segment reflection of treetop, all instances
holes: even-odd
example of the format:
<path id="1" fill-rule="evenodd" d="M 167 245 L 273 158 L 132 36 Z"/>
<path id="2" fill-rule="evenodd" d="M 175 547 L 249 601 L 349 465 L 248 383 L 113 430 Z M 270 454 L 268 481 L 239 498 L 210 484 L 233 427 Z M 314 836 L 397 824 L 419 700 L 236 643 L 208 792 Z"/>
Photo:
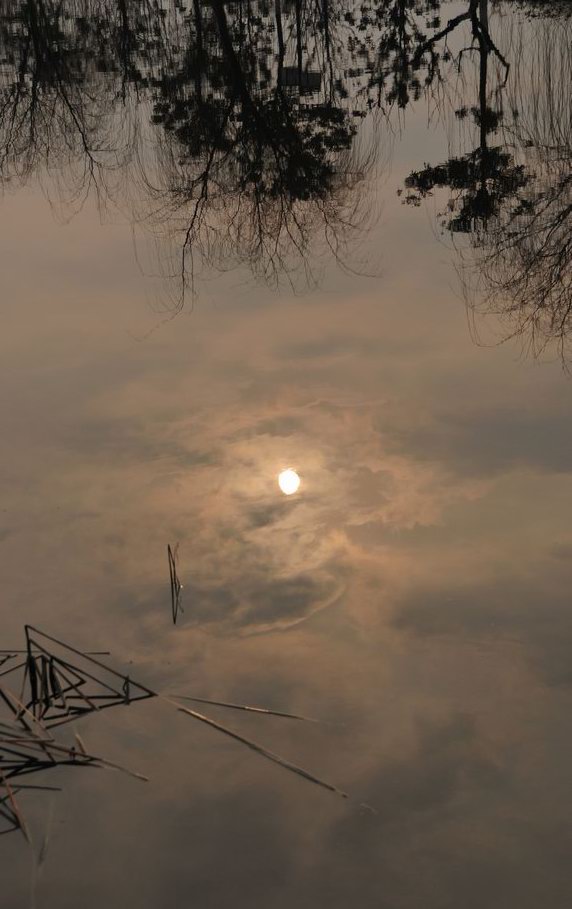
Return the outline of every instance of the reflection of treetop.
<path id="1" fill-rule="evenodd" d="M 78 207 L 92 190 L 102 202 L 128 199 L 139 224 L 144 217 L 167 237 L 180 236 L 184 255 L 173 267 L 183 283 L 199 264 L 220 267 L 246 262 L 258 276 L 272 281 L 301 269 L 310 278 L 309 252 L 318 244 L 341 260 L 349 242 L 368 214 L 362 180 L 375 155 L 356 139 L 359 120 L 372 105 L 405 104 L 437 71 L 439 58 L 433 46 L 429 54 L 417 52 L 426 40 L 425 29 L 438 27 L 439 0 L 389 0 L 359 3 L 336 0 L 253 0 L 249 4 L 208 0 L 0 0 L 1 81 L 0 122 L 0 176 L 3 183 L 48 174 L 47 191 L 55 184 L 59 198 Z"/>
<path id="2" fill-rule="evenodd" d="M 468 0 L 456 7 L 435 0 L 253 0 L 248 3 L 192 0 L 0 0 L 0 180 L 4 186 L 38 173 L 47 191 L 74 210 L 93 192 L 101 203 L 127 204 L 135 224 L 148 224 L 160 246 L 162 267 L 184 287 L 200 268 L 228 268 L 243 263 L 265 281 L 312 279 L 321 250 L 344 263 L 368 217 L 371 200 L 364 178 L 376 159 L 373 130 L 359 130 L 360 119 L 372 108 L 400 108 L 429 91 L 439 108 L 460 77 L 465 94 L 455 116 L 475 128 L 476 144 L 445 162 L 413 173 L 408 182 L 408 201 L 417 202 L 438 187 L 452 188 L 447 227 L 476 239 L 480 249 L 505 217 L 524 225 L 536 198 L 530 158 L 523 154 L 522 122 L 505 119 L 509 106 L 502 102 L 509 65 L 489 29 L 489 0 Z M 463 73 L 468 60 L 476 62 L 476 98 L 468 108 Z M 546 136 L 546 143 L 570 148 L 568 137 Z M 452 17 L 441 21 L 440 8 L 452 10 Z M 557 199 L 566 201 L 568 184 L 564 183 Z M 166 267 L 165 256 L 175 248 L 177 255 Z M 512 49 L 513 67 L 521 59 Z M 500 129 L 503 141 L 491 142 Z"/>
<path id="3" fill-rule="evenodd" d="M 261 276 L 272 279 L 307 262 L 306 251 L 318 225 L 327 246 L 340 255 L 344 238 L 359 224 L 356 192 L 370 159 L 351 151 L 358 120 L 345 99 L 337 69 L 338 46 L 334 37 L 336 15 L 324 3 L 250 3 L 152 2 L 148 0 L 12 0 L 0 4 L 1 78 L 0 123 L 0 175 L 4 184 L 46 171 L 66 202 L 81 205 L 91 189 L 102 201 L 121 198 L 119 186 L 145 188 L 128 194 L 138 210 L 151 195 L 154 224 L 183 233 L 182 282 L 197 260 L 219 266 L 246 260 Z"/>
<path id="4" fill-rule="evenodd" d="M 489 0 L 471 0 L 469 10 L 474 68 L 474 106 L 466 107 L 467 91 L 465 86 L 462 106 L 451 105 L 464 144 L 463 153 L 450 156 L 444 164 L 428 165 L 407 177 L 405 201 L 415 205 L 438 190 L 448 189 L 449 200 L 441 218 L 445 229 L 468 240 L 460 248 L 472 309 L 480 313 L 493 313 L 508 324 L 502 339 L 518 334 L 535 354 L 554 345 L 567 360 L 572 324 L 572 111 L 570 100 L 572 77 L 572 21 L 569 17 L 557 22 L 549 18 L 517 26 L 513 19 L 499 17 L 494 26 L 501 44 L 512 49 L 513 62 L 510 71 L 489 30 Z M 462 51 L 457 58 L 460 68 Z"/>

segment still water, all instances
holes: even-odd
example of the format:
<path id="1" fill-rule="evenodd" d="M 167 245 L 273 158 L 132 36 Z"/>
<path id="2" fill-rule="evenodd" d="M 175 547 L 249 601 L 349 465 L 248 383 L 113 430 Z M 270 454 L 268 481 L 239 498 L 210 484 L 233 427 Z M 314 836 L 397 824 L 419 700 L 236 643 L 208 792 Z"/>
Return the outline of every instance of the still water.
<path id="1" fill-rule="evenodd" d="M 169 699 L 115 704 L 53 731 L 59 741 L 148 777 L 147 783 L 110 769 L 57 766 L 24 778 L 60 791 L 18 789 L 1 742 L 0 905 L 9 909 L 160 909 L 250 907 L 332 909 L 561 909 L 571 903 L 572 395 L 568 376 L 572 255 L 572 24 L 567 3 L 412 0 L 219 3 L 88 0 L 12 0 L 0 4 L 0 178 L 1 649 L 24 649 L 26 623 L 82 651 L 110 651 L 96 659 Z M 313 723 L 180 701 L 347 793 L 344 799 L 175 708 L 175 695 L 254 705 L 323 720 Z M 167 545 L 171 545 L 182 591 L 173 623 Z M 0 683 L 31 706 L 16 671 Z M 1 722 L 19 722 L 4 703 Z"/>

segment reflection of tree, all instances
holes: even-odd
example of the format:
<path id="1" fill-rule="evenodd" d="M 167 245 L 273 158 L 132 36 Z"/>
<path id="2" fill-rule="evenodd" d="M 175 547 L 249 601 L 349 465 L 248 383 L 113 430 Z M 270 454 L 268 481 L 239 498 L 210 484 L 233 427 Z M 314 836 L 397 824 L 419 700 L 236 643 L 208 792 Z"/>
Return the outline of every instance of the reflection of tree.
<path id="1" fill-rule="evenodd" d="M 438 14 L 442 0 L 368 0 L 360 5 L 342 0 L 253 0 L 249 3 L 190 0 L 18 0 L 0 5 L 0 34 L 4 55 L 0 129 L 0 178 L 3 183 L 47 170 L 65 201 L 80 203 L 94 190 L 100 199 L 129 200 L 136 222 L 151 225 L 156 235 L 176 240 L 183 256 L 168 269 L 185 285 L 199 267 L 225 268 L 245 263 L 262 279 L 276 283 L 284 275 L 293 282 L 299 269 L 311 282 L 320 249 L 345 263 L 350 242 L 367 217 L 363 177 L 373 158 L 356 139 L 358 119 L 372 106 L 403 106 L 437 80 L 442 54 L 430 33 L 442 29 Z"/>
<path id="2" fill-rule="evenodd" d="M 96 121 L 86 107 L 85 98 L 80 87 L 84 83 L 85 47 L 81 40 L 71 47 L 66 38 L 64 18 L 51 16 L 51 5 L 32 1 L 16 8 L 8 7 L 0 23 L 4 63 L 0 124 L 2 140 L 1 166 L 4 181 L 15 175 L 24 180 L 43 162 L 56 160 L 80 145 L 85 153 L 89 168 L 93 166 L 92 133 Z"/>
<path id="3" fill-rule="evenodd" d="M 572 237 L 571 116 L 567 86 L 571 85 L 572 65 L 570 29 L 562 24 L 533 31 L 536 52 L 525 55 L 526 73 L 518 63 L 523 59 L 522 47 L 512 54 L 517 64 L 504 90 L 505 75 L 496 71 L 496 87 L 502 89 L 495 108 L 490 106 L 489 61 L 492 54 L 497 53 L 488 29 L 488 0 L 480 0 L 478 14 L 482 29 L 472 29 L 478 56 L 478 104 L 469 111 L 465 108 L 455 111 L 458 118 L 472 117 L 479 139 L 475 149 L 437 166 L 428 166 L 408 177 L 406 201 L 415 204 L 441 187 L 450 190 L 450 201 L 442 225 L 452 233 L 467 235 L 473 252 L 465 271 L 473 309 L 481 313 L 495 313 L 509 321 L 508 334 L 521 334 L 536 353 L 555 341 L 563 353 L 572 327 L 571 258 Z M 489 136 L 499 134 L 503 144 L 490 145 Z"/>
<path id="4" fill-rule="evenodd" d="M 504 128 L 504 138 L 521 162 L 527 180 L 510 204 L 503 206 L 492 223 L 476 232 L 477 265 L 480 278 L 478 289 L 484 297 L 481 303 L 476 296 L 476 305 L 481 312 L 494 311 L 508 317 L 511 331 L 523 335 L 535 354 L 555 344 L 566 359 L 572 330 L 572 113 L 569 90 L 572 80 L 572 29 L 570 21 L 536 26 L 533 45 L 529 41 L 526 51 L 527 72 L 519 73 L 509 88 L 507 102 L 509 109 L 519 113 Z"/>
<path id="5" fill-rule="evenodd" d="M 67 201 L 81 204 L 91 189 L 101 195 L 107 180 L 122 164 L 129 144 L 128 123 L 113 118 L 115 87 L 112 78 L 114 50 L 104 39 L 104 29 L 115 38 L 116 30 L 101 8 L 94 17 L 80 16 L 85 10 L 85 3 L 57 3 L 52 0 L 26 0 L 26 2 L 7 2 L 0 7 L 0 40 L 2 51 L 2 66 L 0 70 L 0 181 L 5 186 L 15 179 L 25 182 L 36 172 L 47 171 Z"/>
<path id="6" fill-rule="evenodd" d="M 540 25 L 529 26 L 538 51 L 523 97 L 512 97 L 523 83 L 522 49 L 511 48 L 512 72 L 489 28 L 489 0 L 470 0 L 447 21 L 440 21 L 441 0 L 249 0 L 0 0 L 0 185 L 40 175 L 72 212 L 94 191 L 100 201 L 126 205 L 137 225 L 146 224 L 161 242 L 162 266 L 183 288 L 201 268 L 224 269 L 244 264 L 265 281 L 313 281 L 320 251 L 344 262 L 368 215 L 364 175 L 374 159 L 373 135 L 368 153 L 358 119 L 373 107 L 402 109 L 427 92 L 443 107 L 444 94 L 470 58 L 476 61 L 476 104 L 459 103 L 455 112 L 472 144 L 442 164 L 421 169 L 408 178 L 406 200 L 416 204 L 439 188 L 451 191 L 444 228 L 468 241 L 478 263 L 486 309 L 504 309 L 520 328 L 533 327 L 536 338 L 561 337 L 568 331 L 570 110 L 565 90 L 570 84 L 570 24 L 546 25 L 558 37 L 551 57 L 540 58 Z M 164 256 L 174 249 L 176 258 L 166 266 Z M 469 47 L 462 47 L 461 37 L 469 32 Z M 459 44 L 456 58 L 448 44 Z"/>
<path id="7" fill-rule="evenodd" d="M 102 199 L 130 199 L 138 220 L 182 237 L 182 262 L 175 268 L 184 284 L 199 263 L 218 268 L 246 262 L 259 277 L 276 282 L 285 273 L 290 279 L 301 265 L 310 278 L 309 258 L 319 241 L 341 261 L 346 243 L 360 224 L 360 185 L 371 160 L 354 142 L 357 120 L 344 95 L 338 70 L 337 5 L 330 0 L 235 3 L 161 0 L 21 0 L 0 5 L 0 34 L 3 61 L 0 86 L 0 179 L 5 186 L 16 177 L 25 182 L 34 172 L 48 173 L 66 202 L 82 202 L 92 190 Z M 120 184 L 137 177 L 136 190 Z"/>
<path id="8" fill-rule="evenodd" d="M 453 232 L 470 233 L 480 225 L 486 226 L 508 198 L 512 198 L 526 180 L 523 168 L 515 165 L 511 154 L 501 146 L 490 147 L 489 136 L 498 129 L 502 114 L 489 105 L 489 58 L 494 52 L 506 70 L 508 65 L 492 41 L 488 28 L 488 0 L 471 0 L 467 11 L 458 15 L 429 42 L 422 46 L 421 51 L 427 50 L 466 21 L 470 22 L 473 45 L 478 53 L 479 64 L 478 83 L 478 104 L 469 111 L 465 108 L 455 111 L 460 120 L 470 116 L 477 128 L 478 142 L 476 148 L 461 156 L 450 158 L 446 163 L 435 166 L 426 165 L 424 169 L 410 175 L 405 184 L 409 191 L 405 201 L 415 205 L 439 188 L 449 187 L 454 193 L 449 205 L 450 214 L 445 222 L 447 229 Z"/>
<path id="9" fill-rule="evenodd" d="M 572 6 L 568 0 L 516 0 L 517 3 L 525 9 L 527 13 L 534 15 L 545 16 L 572 16 Z"/>
<path id="10" fill-rule="evenodd" d="M 168 203 L 169 217 L 183 216 L 183 268 L 197 257 L 218 267 L 247 262 L 257 275 L 273 282 L 301 261 L 308 268 L 306 253 L 319 229 L 327 247 L 339 256 L 344 232 L 356 224 L 357 200 L 350 198 L 362 175 L 364 161 L 359 169 L 350 152 L 355 132 L 353 117 L 340 103 L 326 73 L 325 96 L 304 98 L 303 89 L 311 76 L 321 84 L 322 74 L 309 72 L 303 65 L 301 18 L 306 8 L 296 1 L 291 24 L 277 3 L 273 9 L 274 22 L 253 24 L 238 17 L 231 18 L 221 0 L 212 0 L 208 11 L 195 2 L 188 47 L 181 70 L 167 83 L 160 84 L 155 100 L 154 122 L 165 127 L 166 138 L 162 145 L 160 194 Z M 278 23 L 278 66 L 274 75 L 265 63 L 274 45 L 268 45 L 271 24 Z M 295 66 L 287 68 L 285 35 L 288 24 L 293 26 L 295 41 Z M 248 43 L 241 45 L 240 34 L 251 29 Z M 293 92 L 285 83 L 287 77 L 297 90 Z"/>
<path id="11" fill-rule="evenodd" d="M 183 255 L 169 269 L 184 284 L 202 266 L 221 268 L 247 263 L 255 274 L 273 283 L 285 275 L 293 282 L 299 269 L 311 281 L 320 248 L 345 263 L 350 242 L 368 215 L 363 178 L 374 157 L 356 137 L 359 120 L 370 107 L 403 106 L 438 81 L 440 65 L 449 52 L 438 50 L 439 42 L 453 26 L 440 27 L 440 0 L 367 0 L 359 5 L 345 0 L 253 0 L 249 3 L 187 0 L 0 0 L 0 35 L 4 52 L 0 117 L 0 179 L 5 184 L 15 177 L 25 180 L 34 172 L 48 172 L 65 201 L 81 202 L 94 190 L 101 200 L 128 201 L 138 224 L 145 222 L 169 245 L 174 236 Z"/>

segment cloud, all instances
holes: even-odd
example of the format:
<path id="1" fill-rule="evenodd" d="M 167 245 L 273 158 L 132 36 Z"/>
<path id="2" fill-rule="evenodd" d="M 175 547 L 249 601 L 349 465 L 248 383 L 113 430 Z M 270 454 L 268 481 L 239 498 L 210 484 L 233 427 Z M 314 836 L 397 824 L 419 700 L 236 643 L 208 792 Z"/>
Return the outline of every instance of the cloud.
<path id="1" fill-rule="evenodd" d="M 151 420 L 145 421 L 141 420 L 120 418 L 96 419 L 65 427 L 60 434 L 60 442 L 64 444 L 68 451 L 88 456 L 95 461 L 112 457 L 115 462 L 141 462 L 167 458 L 182 469 L 187 468 L 218 465 L 221 460 L 220 453 L 215 450 L 198 447 L 190 447 L 177 425 L 171 421 Z"/>
<path id="2" fill-rule="evenodd" d="M 520 655 L 546 685 L 569 687 L 572 683 L 572 617 L 569 592 L 572 572 L 569 563 L 547 577 L 540 562 L 526 579 L 517 575 L 497 573 L 485 581 L 462 584 L 454 581 L 432 589 L 422 588 L 409 593 L 396 607 L 392 622 L 399 631 L 426 638 L 446 637 L 463 641 L 489 642 L 490 649 L 500 646 L 517 647 Z"/>
<path id="3" fill-rule="evenodd" d="M 285 577 L 273 576 L 271 571 L 265 571 L 254 565 L 242 572 L 239 583 L 233 584 L 230 580 L 222 578 L 219 583 L 200 584 L 192 581 L 183 587 L 184 625 L 197 625 L 222 632 L 257 633 L 285 629 L 294 626 L 314 613 L 331 605 L 339 599 L 344 589 L 343 581 L 333 572 L 322 571 Z"/>
<path id="4" fill-rule="evenodd" d="M 472 408 L 465 412 L 436 412 L 432 418 L 423 420 L 420 425 L 411 427 L 394 434 L 388 433 L 388 443 L 401 452 L 421 461 L 438 461 L 456 474 L 475 476 L 490 476 L 523 467 L 545 472 L 568 473 L 572 472 L 572 421 L 566 407 L 549 407 L 547 411 L 527 411 L 525 407 L 499 408 L 493 406 L 481 409 Z"/>

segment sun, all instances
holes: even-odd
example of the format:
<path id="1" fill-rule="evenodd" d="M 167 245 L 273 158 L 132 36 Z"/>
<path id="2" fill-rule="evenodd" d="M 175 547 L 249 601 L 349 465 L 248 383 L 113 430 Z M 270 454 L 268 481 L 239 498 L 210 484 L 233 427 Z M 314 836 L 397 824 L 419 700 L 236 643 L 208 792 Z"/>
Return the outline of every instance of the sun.
<path id="1" fill-rule="evenodd" d="M 288 496 L 292 495 L 298 491 L 301 482 L 298 474 L 293 469 L 289 468 L 281 472 L 278 477 L 278 485 L 283 493 Z"/>

